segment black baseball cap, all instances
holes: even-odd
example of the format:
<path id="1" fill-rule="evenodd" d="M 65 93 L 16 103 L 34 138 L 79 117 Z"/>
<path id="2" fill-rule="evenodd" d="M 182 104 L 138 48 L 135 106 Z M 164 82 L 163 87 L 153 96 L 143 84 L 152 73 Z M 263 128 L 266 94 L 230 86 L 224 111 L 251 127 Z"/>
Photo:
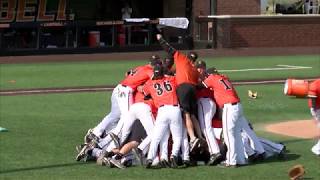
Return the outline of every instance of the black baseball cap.
<path id="1" fill-rule="evenodd" d="M 187 56 L 189 59 L 190 60 L 193 62 L 195 62 L 197 60 L 198 56 L 199 55 L 195 52 L 189 52 Z"/>
<path id="2" fill-rule="evenodd" d="M 197 69 L 198 68 L 206 69 L 206 62 L 201 60 L 198 61 L 197 60 L 195 64 L 197 65 L 195 65 Z"/>
<path id="3" fill-rule="evenodd" d="M 218 70 L 214 67 L 210 67 L 212 68 L 207 69 L 207 73 L 210 74 L 218 74 Z"/>
<path id="4" fill-rule="evenodd" d="M 151 65 L 154 66 L 160 64 L 162 64 L 160 57 L 157 55 L 152 55 L 149 60 Z"/>
<path id="5" fill-rule="evenodd" d="M 163 67 L 160 65 L 155 65 L 153 69 L 153 79 L 155 79 L 160 78 L 164 76 Z"/>

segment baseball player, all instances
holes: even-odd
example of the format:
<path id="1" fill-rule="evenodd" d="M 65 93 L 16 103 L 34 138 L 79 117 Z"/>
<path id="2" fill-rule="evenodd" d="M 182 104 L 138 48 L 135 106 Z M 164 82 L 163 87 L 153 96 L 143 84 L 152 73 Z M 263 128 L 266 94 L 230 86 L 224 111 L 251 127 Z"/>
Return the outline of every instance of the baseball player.
<path id="1" fill-rule="evenodd" d="M 171 167 L 176 168 L 177 166 L 177 159 L 181 144 L 182 140 L 182 120 L 181 113 L 176 93 L 176 83 L 175 77 L 171 76 L 164 76 L 162 66 L 154 66 L 154 74 L 153 78 L 144 85 L 143 91 L 145 95 L 151 95 L 158 110 L 156 121 L 154 129 L 154 133 L 152 137 L 150 147 L 147 158 L 146 164 L 146 168 L 150 168 L 153 160 L 156 156 L 159 144 L 162 138 L 166 131 L 170 130 L 172 135 L 173 140 L 173 144 L 172 153 L 170 159 L 171 163 Z"/>
<path id="2" fill-rule="evenodd" d="M 194 63 L 197 57 L 196 53 L 191 53 L 188 57 L 183 54 L 175 49 L 163 39 L 162 35 L 157 34 L 157 38 L 160 44 L 169 55 L 173 56 L 176 69 L 177 96 L 182 109 L 185 121 L 188 134 L 190 138 L 190 151 L 193 151 L 194 148 L 198 146 L 200 142 L 200 138 L 202 138 L 200 127 L 196 117 L 197 117 L 197 111 L 196 100 L 196 91 L 195 87 L 198 83 L 199 73 L 196 69 L 193 63 Z M 196 131 L 197 137 L 195 134 Z"/>
<path id="3" fill-rule="evenodd" d="M 227 77 L 223 75 L 219 74 L 215 68 L 208 69 L 208 77 L 205 79 L 203 81 L 204 86 L 213 90 L 214 99 L 215 99 L 218 106 L 223 109 L 222 121 L 223 127 L 223 137 L 228 150 L 227 149 L 226 161 L 221 163 L 222 166 L 229 167 L 235 167 L 238 165 L 242 165 L 247 164 L 244 152 L 244 147 L 243 142 L 241 138 L 241 129 L 247 122 L 242 118 L 243 114 L 241 103 L 236 91 Z"/>
<path id="4" fill-rule="evenodd" d="M 308 102 L 311 114 L 319 130 L 319 134 L 318 136 L 320 137 L 320 83 L 320 79 L 316 79 L 316 80 L 310 83 L 309 88 L 308 97 L 310 98 Z M 318 139 L 317 143 L 313 146 L 311 150 L 315 155 L 320 156 L 320 138 Z"/>
<path id="5" fill-rule="evenodd" d="M 106 129 L 110 129 L 110 126 L 118 122 L 117 126 L 114 130 L 117 135 L 120 131 L 123 125 L 123 115 L 127 113 L 131 104 L 133 103 L 133 94 L 138 86 L 144 83 L 152 77 L 153 73 L 153 67 L 157 64 L 161 64 L 161 60 L 157 57 L 151 57 L 149 64 L 137 67 L 129 71 L 127 75 L 123 81 L 115 87 L 112 93 L 111 100 L 111 112 L 106 116 L 103 119 L 93 130 L 89 130 L 85 138 L 87 145 L 83 147 L 83 148 L 77 156 L 76 158 L 77 162 L 86 156 L 87 149 L 90 149 L 90 146 L 96 146 L 88 142 L 94 139 L 94 144 L 98 143 L 101 136 Z M 104 142 L 98 146 L 102 147 L 111 141 L 110 136 L 106 136 Z"/>
<path id="6" fill-rule="evenodd" d="M 222 158 L 219 147 L 218 142 L 217 142 L 215 137 L 214 130 L 212 127 L 212 120 L 216 112 L 216 104 L 213 99 L 213 95 L 211 90 L 207 88 L 198 88 L 197 91 L 198 114 L 198 118 L 200 123 L 200 127 L 206 139 L 210 155 L 210 158 L 207 164 L 210 165 L 216 165 Z M 196 64 L 197 69 L 202 77 L 204 78 L 206 75 L 206 63 L 203 61 L 197 61 Z"/>
<path id="7" fill-rule="evenodd" d="M 276 155 L 278 155 L 279 158 L 282 158 L 284 156 L 286 149 L 286 147 L 282 144 L 273 142 L 269 140 L 264 138 L 258 137 L 258 139 L 262 145 L 264 149 L 264 153 L 263 154 L 259 154 L 252 148 L 249 136 L 248 135 L 245 131 L 242 131 L 241 134 L 242 140 L 244 144 L 244 150 L 246 158 L 247 159 L 249 163 L 254 162 L 260 161 Z"/>

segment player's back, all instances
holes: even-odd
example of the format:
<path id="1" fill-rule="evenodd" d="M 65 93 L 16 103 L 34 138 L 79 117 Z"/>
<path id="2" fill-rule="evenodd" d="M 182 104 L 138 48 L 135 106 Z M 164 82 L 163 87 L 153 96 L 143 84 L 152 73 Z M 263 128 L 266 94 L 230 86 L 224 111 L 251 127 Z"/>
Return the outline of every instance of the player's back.
<path id="1" fill-rule="evenodd" d="M 151 78 L 153 74 L 153 70 L 152 66 L 148 64 L 148 65 L 139 66 L 131 70 L 129 73 L 121 83 L 123 85 L 131 87 L 134 91 L 137 87 L 137 86 L 141 85 L 147 81 Z"/>
<path id="2" fill-rule="evenodd" d="M 145 85 L 143 91 L 144 89 L 145 94 L 150 94 L 152 97 L 156 106 L 156 107 L 160 107 L 164 105 L 178 105 L 178 101 L 176 93 L 176 80 L 174 76 L 164 76 L 163 78 L 155 80 L 149 80 Z"/>
<path id="3" fill-rule="evenodd" d="M 199 73 L 186 56 L 178 51 L 176 51 L 174 55 L 174 60 L 176 67 L 176 77 L 177 85 L 179 85 L 183 83 L 190 83 L 195 85 L 198 83 Z"/>
<path id="4" fill-rule="evenodd" d="M 231 83 L 227 77 L 223 75 L 217 74 L 210 74 L 203 82 L 205 86 L 213 90 L 214 99 L 215 99 L 219 107 L 223 107 L 224 104 L 231 103 L 236 103 L 240 101 L 236 91 Z"/>

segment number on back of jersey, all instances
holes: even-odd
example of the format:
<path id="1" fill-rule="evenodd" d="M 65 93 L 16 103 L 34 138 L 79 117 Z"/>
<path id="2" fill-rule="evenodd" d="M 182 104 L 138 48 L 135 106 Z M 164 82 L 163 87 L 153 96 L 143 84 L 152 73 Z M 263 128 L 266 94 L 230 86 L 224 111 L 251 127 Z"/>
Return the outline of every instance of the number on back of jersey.
<path id="1" fill-rule="evenodd" d="M 162 95 L 164 91 L 168 91 L 168 92 L 172 91 L 173 88 L 172 87 L 169 81 L 164 81 L 163 84 L 157 83 L 155 83 L 153 87 L 156 89 L 157 93 L 157 95 L 161 96 Z"/>

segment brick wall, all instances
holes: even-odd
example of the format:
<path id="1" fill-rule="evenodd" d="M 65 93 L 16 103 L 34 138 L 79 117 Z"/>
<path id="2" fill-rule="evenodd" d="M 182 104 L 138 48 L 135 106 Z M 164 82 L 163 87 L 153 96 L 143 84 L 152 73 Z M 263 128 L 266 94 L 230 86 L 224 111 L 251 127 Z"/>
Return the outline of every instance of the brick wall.
<path id="1" fill-rule="evenodd" d="M 260 14 L 260 0 L 216 0 L 216 9 L 217 11 L 216 15 L 253 15 Z"/>
<path id="2" fill-rule="evenodd" d="M 217 19 L 217 25 L 216 42 L 218 48 L 257 47 L 276 47 L 309 46 L 320 46 L 320 16 L 314 17 L 302 17 L 290 18 L 285 17 L 281 18 L 277 17 L 263 18 L 231 18 Z"/>

